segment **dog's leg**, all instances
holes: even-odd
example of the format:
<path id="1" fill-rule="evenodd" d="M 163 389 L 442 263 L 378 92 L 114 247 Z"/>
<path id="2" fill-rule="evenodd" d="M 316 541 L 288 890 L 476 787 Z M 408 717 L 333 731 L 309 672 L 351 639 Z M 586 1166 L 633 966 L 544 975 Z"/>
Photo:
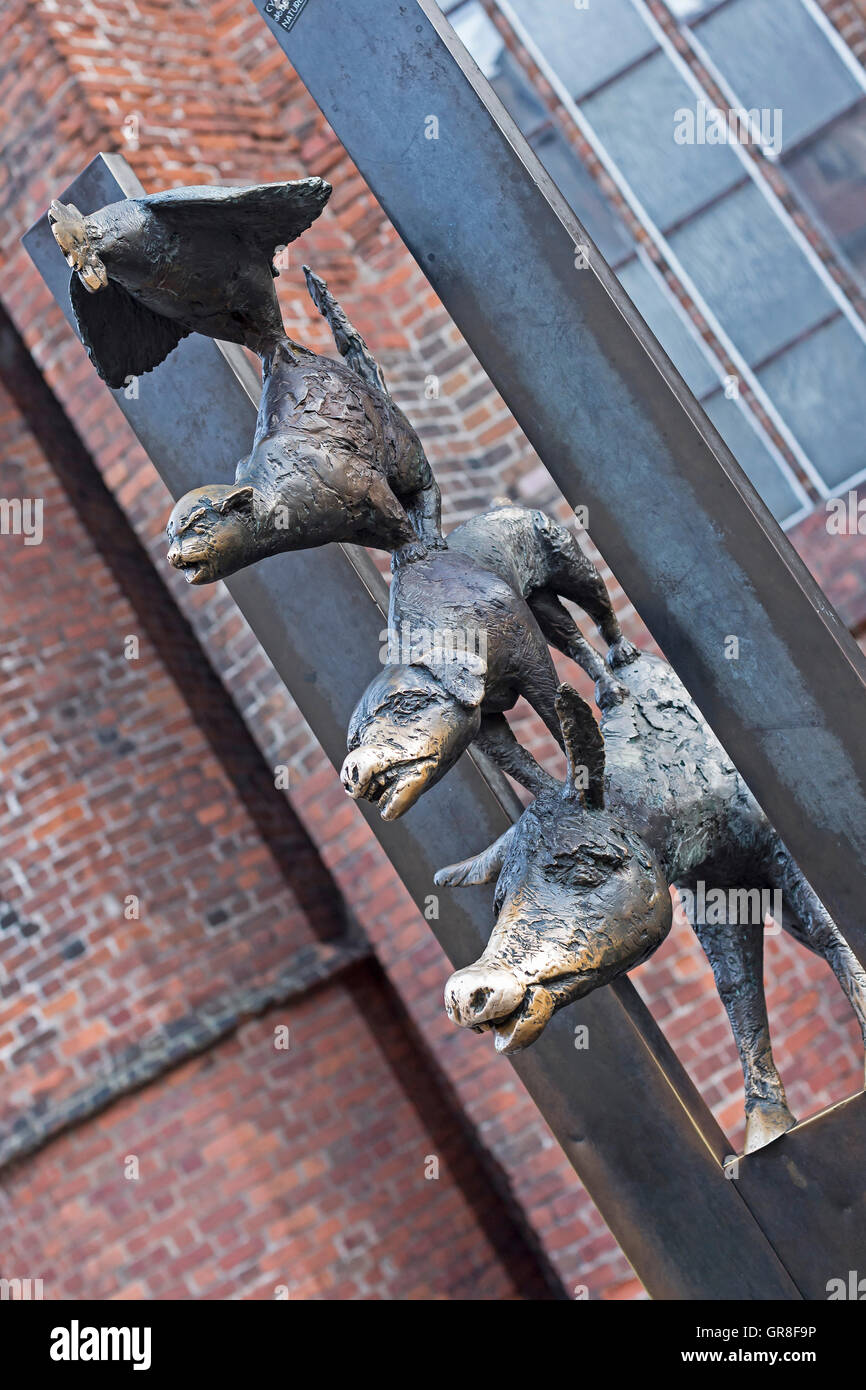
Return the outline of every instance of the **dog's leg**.
<path id="1" fill-rule="evenodd" d="M 866 974 L 833 920 L 780 840 L 774 839 L 766 871 L 770 887 L 782 890 L 782 909 L 780 926 L 796 940 L 827 962 L 853 1009 L 866 1049 Z"/>
<path id="2" fill-rule="evenodd" d="M 628 692 L 606 668 L 604 661 L 588 641 L 584 638 L 570 613 L 551 590 L 542 589 L 532 594 L 528 603 L 547 641 L 574 661 L 596 682 L 596 695 L 599 708 L 604 709 L 621 702 Z"/>
<path id="3" fill-rule="evenodd" d="M 763 981 L 763 924 L 751 926 L 727 922 L 711 925 L 704 922 L 692 922 L 693 927 L 709 960 L 720 997 L 728 1016 L 744 1074 L 746 1123 L 745 1153 L 754 1152 L 792 1128 L 797 1122 L 788 1107 L 784 1087 L 773 1058 Z"/>
<path id="4" fill-rule="evenodd" d="M 634 660 L 638 654 L 637 649 L 624 636 L 602 579 L 568 530 L 539 513 L 543 520 L 535 524 L 536 537 L 544 550 L 548 577 L 548 587 L 562 597 L 575 603 L 591 618 L 608 648 L 608 664 L 614 668 Z"/>

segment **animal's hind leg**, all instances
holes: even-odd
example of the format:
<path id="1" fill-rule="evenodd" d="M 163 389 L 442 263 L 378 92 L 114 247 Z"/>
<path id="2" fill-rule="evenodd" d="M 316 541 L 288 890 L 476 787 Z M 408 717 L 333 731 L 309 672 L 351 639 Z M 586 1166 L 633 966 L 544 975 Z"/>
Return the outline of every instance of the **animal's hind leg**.
<path id="1" fill-rule="evenodd" d="M 600 708 L 604 709 L 622 701 L 627 691 L 609 672 L 599 654 L 583 636 L 570 613 L 551 590 L 541 589 L 532 594 L 527 601 L 547 641 L 574 661 L 595 681 L 597 700 Z"/>
<path id="2" fill-rule="evenodd" d="M 608 649 L 608 664 L 614 668 L 636 659 L 638 651 L 624 636 L 613 609 L 606 587 L 596 569 L 583 553 L 569 531 L 546 518 L 549 524 L 542 529 L 549 573 L 548 586 L 561 596 L 577 604 L 594 622 Z"/>
<path id="3" fill-rule="evenodd" d="M 422 472 L 426 480 L 411 497 L 406 497 L 406 509 L 413 527 L 422 543 L 432 549 L 445 549 L 446 545 L 441 533 L 441 499 L 440 490 L 427 460 L 422 457 Z"/>
<path id="4" fill-rule="evenodd" d="M 866 1049 L 866 973 L 853 953 L 833 920 L 783 844 L 776 840 L 767 869 L 767 877 L 772 887 L 782 891 L 781 926 L 794 938 L 827 961 L 853 1008 Z"/>
<path id="5" fill-rule="evenodd" d="M 744 1074 L 746 1123 L 745 1153 L 754 1152 L 795 1126 L 796 1121 L 788 1107 L 784 1087 L 773 1058 L 763 981 L 763 924 L 752 926 L 726 922 L 720 924 L 692 923 L 711 966 L 719 994 L 728 1016 Z"/>

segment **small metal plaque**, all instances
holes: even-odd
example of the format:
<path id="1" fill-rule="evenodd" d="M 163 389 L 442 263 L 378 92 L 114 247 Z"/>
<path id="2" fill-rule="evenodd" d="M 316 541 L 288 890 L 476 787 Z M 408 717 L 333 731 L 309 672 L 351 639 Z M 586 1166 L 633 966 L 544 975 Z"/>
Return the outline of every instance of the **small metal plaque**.
<path id="1" fill-rule="evenodd" d="M 280 27 L 287 31 L 291 30 L 308 0 L 267 0 L 264 9 L 265 15 L 273 18 Z"/>

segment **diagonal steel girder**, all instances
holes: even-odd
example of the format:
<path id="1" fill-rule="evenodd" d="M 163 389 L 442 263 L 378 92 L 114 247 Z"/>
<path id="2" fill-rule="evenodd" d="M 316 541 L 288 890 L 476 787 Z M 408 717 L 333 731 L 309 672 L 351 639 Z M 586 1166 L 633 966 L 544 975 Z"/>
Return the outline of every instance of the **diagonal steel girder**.
<path id="1" fill-rule="evenodd" d="M 629 299 L 433 0 L 310 0 L 304 5 L 253 1 L 570 504 L 589 508 L 587 530 L 863 964 L 866 962 L 866 660 Z M 738 637 L 739 658 L 726 659 L 726 638 Z M 576 269 L 577 246 L 587 246 L 589 267 Z"/>
<path id="2" fill-rule="evenodd" d="M 784 1270 L 740 1184 L 726 1180 L 722 1165 L 728 1143 L 629 980 L 623 979 L 557 1014 L 534 1047 L 501 1065 L 512 1065 L 652 1296 L 677 1299 L 798 1299 L 799 1283 Z M 385 585 L 368 556 L 350 547 L 334 546 L 273 557 L 231 578 L 226 585 L 331 761 L 341 764 L 349 713 L 376 668 L 386 605 Z M 112 395 L 174 497 L 220 473 L 229 478 L 236 459 L 247 452 L 254 427 L 258 383 L 242 351 L 191 336 L 155 371 L 139 379 L 137 399 L 118 390 Z M 387 824 L 365 803 L 361 810 L 417 904 L 424 909 L 435 869 L 491 842 L 521 809 L 505 782 L 483 759 L 468 756 L 403 819 Z M 429 924 L 455 967 L 465 965 L 480 953 L 492 927 L 491 890 L 441 892 L 441 916 Z M 59 197 L 87 213 L 125 196 L 141 196 L 142 188 L 123 158 L 99 155 Z M 24 237 L 25 247 L 69 321 L 72 317 L 68 294 L 69 272 L 43 216 Z M 589 1049 L 575 1050 L 576 1026 L 588 1028 Z M 456 1036 L 455 1046 L 484 1046 L 481 1038 Z"/>

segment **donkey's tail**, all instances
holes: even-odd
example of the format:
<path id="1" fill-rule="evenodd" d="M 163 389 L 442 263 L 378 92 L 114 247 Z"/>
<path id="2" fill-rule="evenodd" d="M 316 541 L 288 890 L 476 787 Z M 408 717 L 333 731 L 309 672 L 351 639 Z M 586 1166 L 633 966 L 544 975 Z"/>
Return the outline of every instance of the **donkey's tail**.
<path id="1" fill-rule="evenodd" d="M 389 395 L 383 372 L 361 336 L 348 319 L 343 309 L 328 289 L 326 283 L 308 267 L 303 266 L 308 291 L 314 303 L 330 326 L 337 348 L 348 364 L 367 385 L 375 387 Z"/>

